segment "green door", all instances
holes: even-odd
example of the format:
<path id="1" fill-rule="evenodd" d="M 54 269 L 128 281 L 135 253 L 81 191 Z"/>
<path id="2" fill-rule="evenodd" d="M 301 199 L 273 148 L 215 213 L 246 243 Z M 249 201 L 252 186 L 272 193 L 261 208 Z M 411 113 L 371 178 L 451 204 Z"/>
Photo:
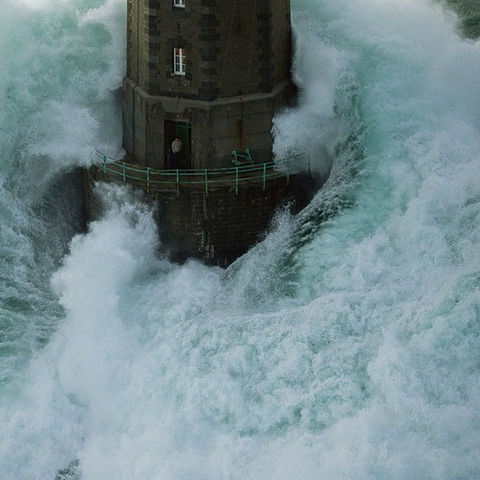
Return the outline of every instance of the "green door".
<path id="1" fill-rule="evenodd" d="M 191 144 L 190 146 L 191 138 L 191 125 L 186 123 L 175 122 L 175 135 L 181 140 L 182 144 L 183 168 L 191 168 Z"/>

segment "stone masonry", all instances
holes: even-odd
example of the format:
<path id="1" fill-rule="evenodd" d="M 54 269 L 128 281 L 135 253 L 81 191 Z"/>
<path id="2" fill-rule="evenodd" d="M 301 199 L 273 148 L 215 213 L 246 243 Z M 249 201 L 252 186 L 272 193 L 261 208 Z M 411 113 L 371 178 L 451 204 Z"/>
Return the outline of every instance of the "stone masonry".
<path id="1" fill-rule="evenodd" d="M 291 37 L 289 0 L 185 0 L 185 8 L 176 8 L 172 0 L 128 0 L 127 49 L 128 53 L 127 74 L 124 83 L 124 146 L 131 162 L 155 168 L 165 168 L 165 155 L 173 138 L 165 138 L 165 120 L 188 123 L 191 128 L 191 168 L 207 168 L 228 166 L 232 151 L 249 148 L 256 161 L 268 161 L 271 157 L 272 140 L 271 133 L 273 115 L 287 103 L 293 91 L 290 76 Z M 186 52 L 186 75 L 174 75 L 173 50 L 178 46 Z"/>
<path id="2" fill-rule="evenodd" d="M 189 257 L 200 259 L 205 263 L 225 267 L 247 251 L 252 246 L 261 239 L 276 212 L 285 204 L 294 213 L 300 210 L 310 199 L 314 191 L 313 180 L 306 174 L 295 174 L 290 176 L 289 181 L 284 177 L 269 179 L 264 190 L 261 180 L 244 184 L 239 187 L 237 195 L 233 185 L 217 186 L 209 189 L 207 194 L 203 186 L 182 185 L 178 192 L 161 190 L 146 192 L 144 188 L 133 186 L 142 189 L 145 195 L 145 200 L 152 205 L 162 244 L 171 254 L 172 259 L 182 261 Z M 102 199 L 95 194 L 94 183 L 100 181 L 123 183 L 120 176 L 104 174 L 101 167 L 91 167 L 86 175 L 88 217 L 93 220 L 101 217 L 104 208 Z"/>

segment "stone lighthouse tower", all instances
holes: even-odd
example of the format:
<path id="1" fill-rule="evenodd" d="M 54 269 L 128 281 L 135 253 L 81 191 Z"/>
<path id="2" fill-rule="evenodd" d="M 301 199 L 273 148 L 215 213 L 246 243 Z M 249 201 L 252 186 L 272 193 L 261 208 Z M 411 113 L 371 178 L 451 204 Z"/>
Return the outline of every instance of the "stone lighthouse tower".
<path id="1" fill-rule="evenodd" d="M 208 263 L 226 266 L 248 250 L 267 228 L 276 210 L 287 201 L 295 211 L 304 206 L 309 197 L 311 186 L 305 165 L 299 167 L 299 157 L 272 161 L 272 121 L 275 114 L 288 103 L 294 90 L 290 77 L 291 49 L 290 0 L 128 0 L 127 71 L 123 87 L 123 144 L 126 156 L 116 161 L 96 152 L 104 162 L 89 169 L 87 195 L 90 216 L 94 217 L 101 207 L 93 187 L 96 181 L 109 181 L 129 184 L 144 191 L 147 200 L 152 203 L 162 242 L 175 259 L 197 257 Z"/>
<path id="2" fill-rule="evenodd" d="M 168 163 L 172 141 L 177 137 L 182 141 L 181 168 L 203 168 L 224 167 L 231 162 L 232 151 L 244 151 L 247 147 L 255 162 L 270 161 L 272 156 L 272 119 L 275 111 L 286 102 L 292 90 L 290 79 L 291 37 L 289 0 L 128 0 L 128 24 L 127 35 L 128 67 L 124 85 L 124 145 L 128 160 L 138 164 L 160 169 L 175 166 Z"/>

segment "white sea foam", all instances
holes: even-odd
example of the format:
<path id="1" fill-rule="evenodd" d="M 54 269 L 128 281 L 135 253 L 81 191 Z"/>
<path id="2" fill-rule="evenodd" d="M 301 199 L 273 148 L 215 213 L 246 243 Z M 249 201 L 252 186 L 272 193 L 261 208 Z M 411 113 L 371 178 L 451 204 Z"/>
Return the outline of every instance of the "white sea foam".
<path id="1" fill-rule="evenodd" d="M 311 159 L 311 169 L 323 175 L 327 174 L 335 155 L 335 148 L 340 139 L 342 131 L 338 116 L 335 111 L 337 86 L 344 72 L 346 61 L 338 50 L 332 45 L 327 44 L 319 38 L 312 25 L 304 21 L 300 25 L 294 24 L 296 54 L 293 66 L 293 80 L 299 88 L 298 105 L 283 112 L 275 117 L 273 132 L 275 137 L 274 148 L 274 154 L 279 158 L 286 158 L 289 154 L 302 152 L 308 154 Z"/>
<path id="2" fill-rule="evenodd" d="M 81 187 L 66 171 L 74 166 L 88 164 L 93 146 L 101 145 L 112 152 L 120 150 L 119 106 L 114 90 L 120 85 L 121 71 L 124 65 L 124 54 L 117 45 L 124 42 L 124 1 L 106 3 L 111 12 L 109 22 L 103 26 L 101 15 L 95 23 L 96 7 L 103 2 L 87 1 L 83 2 L 47 1 L 23 3 L 4 0 L 0 20 L 0 207 L 0 329 L 2 333 L 0 360 L 0 382 L 15 377 L 33 353 L 49 336 L 61 312 L 48 287 L 48 280 L 72 233 L 77 232 L 81 221 Z"/>
<path id="3" fill-rule="evenodd" d="M 0 94 L 3 98 L 0 119 L 1 152 L 6 164 L 18 165 L 19 157 L 23 168 L 38 170 L 28 185 L 34 189 L 44 175 L 46 184 L 58 170 L 91 162 L 90 154 L 96 146 L 118 154 L 120 141 L 120 114 L 115 90 L 120 88 L 125 65 L 125 4 L 121 1 L 72 3 L 63 1 L 28 2 L 34 9 L 20 7 L 18 3 L 7 0 L 4 6 L 4 14 L 0 20 L 0 47 L 4 53 L 0 78 Z M 40 164 L 44 169 L 36 168 Z"/>
<path id="4" fill-rule="evenodd" d="M 326 80 L 315 84 L 323 93 L 317 104 L 309 78 L 318 70 L 306 65 L 311 56 L 298 57 L 296 71 L 307 79 L 303 98 L 313 98 L 278 120 L 277 127 L 287 135 L 276 147 L 286 150 L 296 144 L 287 125 L 301 124 L 300 135 L 316 123 L 319 129 L 336 113 L 333 138 L 349 143 L 345 111 L 355 110 L 364 127 L 361 169 L 352 181 L 354 205 L 329 220 L 300 247 L 291 244 L 298 221 L 282 214 L 266 239 L 226 272 L 192 261 L 176 266 L 163 259 L 150 211 L 122 191 L 107 187 L 103 196 L 110 201 L 109 214 L 72 242 L 71 251 L 52 280 L 66 315 L 47 346 L 36 357 L 15 390 L 0 396 L 0 471 L 6 479 L 45 479 L 78 458 L 83 479 L 334 479 L 474 479 L 479 477 L 478 444 L 480 440 L 479 397 L 480 199 L 477 180 L 480 174 L 480 97 L 473 78 L 480 78 L 479 44 L 463 41 L 453 33 L 453 19 L 425 0 L 340 0 L 316 3 L 308 0 L 294 4 L 298 44 L 317 45 L 315 58 L 325 61 Z M 342 106 L 340 92 L 348 90 L 351 81 L 351 105 Z M 342 193 L 334 182 L 326 186 L 333 199 Z M 104 18 L 101 8 L 92 15 Z"/>

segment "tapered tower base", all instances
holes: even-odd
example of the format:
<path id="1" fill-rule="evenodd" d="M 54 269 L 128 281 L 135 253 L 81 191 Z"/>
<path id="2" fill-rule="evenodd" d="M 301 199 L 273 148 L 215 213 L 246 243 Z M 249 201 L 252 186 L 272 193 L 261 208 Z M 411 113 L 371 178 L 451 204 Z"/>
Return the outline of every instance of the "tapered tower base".
<path id="1" fill-rule="evenodd" d="M 102 200 L 95 195 L 94 186 L 97 181 L 115 182 L 119 184 L 128 183 L 144 192 L 146 199 L 153 207 L 162 243 L 175 261 L 182 261 L 190 257 L 197 258 L 208 264 L 226 267 L 261 239 L 277 210 L 286 205 L 294 214 L 303 208 L 313 196 L 314 186 L 312 178 L 306 172 L 287 175 L 258 167 L 256 176 L 250 172 L 238 177 L 231 173 L 222 177 L 211 174 L 211 180 L 204 181 L 204 177 L 183 177 L 182 182 L 177 184 L 174 171 L 170 180 L 161 183 L 149 172 L 150 185 L 146 186 L 144 177 L 125 174 L 120 163 L 115 166 L 108 166 L 106 170 L 101 167 L 91 167 L 87 173 L 87 194 L 89 215 L 90 219 L 99 218 L 103 210 Z"/>

